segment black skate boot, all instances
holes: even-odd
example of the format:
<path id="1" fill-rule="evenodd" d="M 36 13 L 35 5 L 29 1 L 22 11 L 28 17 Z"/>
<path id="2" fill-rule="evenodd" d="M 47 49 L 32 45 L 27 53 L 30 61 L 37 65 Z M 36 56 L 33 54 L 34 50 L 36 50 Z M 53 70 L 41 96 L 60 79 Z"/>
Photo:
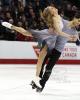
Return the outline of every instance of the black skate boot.
<path id="1" fill-rule="evenodd" d="M 37 86 L 36 91 L 37 92 L 41 93 L 43 91 L 43 87 L 41 88 Z"/>
<path id="2" fill-rule="evenodd" d="M 39 83 L 41 87 L 37 86 L 36 91 L 37 92 L 41 93 L 43 90 L 45 86 L 45 84 L 42 84 L 40 79 Z"/>

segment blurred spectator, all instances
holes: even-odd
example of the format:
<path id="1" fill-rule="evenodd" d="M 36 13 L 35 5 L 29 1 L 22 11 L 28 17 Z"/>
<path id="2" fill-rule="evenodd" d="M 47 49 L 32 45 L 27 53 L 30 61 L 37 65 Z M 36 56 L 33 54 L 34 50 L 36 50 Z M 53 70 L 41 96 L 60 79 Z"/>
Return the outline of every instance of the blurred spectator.
<path id="1" fill-rule="evenodd" d="M 34 8 L 37 16 L 40 16 L 40 11 L 42 11 L 42 7 L 40 3 L 40 0 L 33 0 L 35 1 L 35 5 Z"/>
<path id="2" fill-rule="evenodd" d="M 73 17 L 75 13 L 74 12 L 73 10 L 72 12 L 72 8 L 71 4 L 68 3 L 65 8 L 64 11 L 64 15 L 70 19 L 70 21 Z"/>
<path id="3" fill-rule="evenodd" d="M 33 9 L 34 8 L 29 8 L 29 19 L 30 17 L 29 22 L 29 26 L 31 29 L 35 29 L 38 28 L 37 25 L 37 18 Z"/>
<path id="4" fill-rule="evenodd" d="M 26 0 L 17 0 L 22 3 L 21 4 L 24 8 L 26 5 Z"/>
<path id="5" fill-rule="evenodd" d="M 6 16 L 5 20 L 9 22 L 10 19 L 12 19 L 11 14 L 10 12 L 6 12 L 5 15 Z"/>
<path id="6" fill-rule="evenodd" d="M 71 0 L 0 0 L 0 22 L 3 21 L 7 21 L 13 24 L 24 28 L 27 29 L 31 28 L 32 29 L 38 29 L 40 30 L 48 27 L 46 25 L 44 22 L 41 17 L 41 14 L 45 7 L 49 6 L 49 5 L 53 6 L 55 5 L 59 10 L 60 15 L 65 18 L 69 20 L 72 20 L 74 17 L 79 18 L 80 18 L 80 6 L 77 5 L 80 5 L 80 1 L 78 0 L 73 0 L 75 1 Z M 26 41 L 27 39 L 27 41 L 31 38 L 25 37 L 22 35 L 18 35 L 20 34 L 13 31 L 11 31 L 0 25 L 0 39 L 13 40 L 22 40 Z M 78 25 L 77 30 L 80 31 L 80 26 L 79 27 Z"/>
<path id="7" fill-rule="evenodd" d="M 8 5 L 9 7 L 11 0 L 1 0 L 1 1 L 3 5 L 3 6 Z"/>
<path id="8" fill-rule="evenodd" d="M 17 24 L 18 27 L 23 27 L 23 23 L 20 21 L 18 21 Z"/>

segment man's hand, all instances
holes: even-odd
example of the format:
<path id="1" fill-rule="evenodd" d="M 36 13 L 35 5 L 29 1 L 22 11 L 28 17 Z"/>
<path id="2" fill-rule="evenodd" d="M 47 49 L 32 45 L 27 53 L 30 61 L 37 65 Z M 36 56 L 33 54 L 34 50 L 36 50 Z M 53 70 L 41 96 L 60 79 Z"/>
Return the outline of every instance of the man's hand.
<path id="1" fill-rule="evenodd" d="M 79 46 L 80 46 L 80 40 L 78 38 L 76 41 L 76 45 Z"/>
<path id="2" fill-rule="evenodd" d="M 69 41 L 72 41 L 73 42 L 77 41 L 78 37 L 77 35 L 70 35 L 69 37 Z"/>

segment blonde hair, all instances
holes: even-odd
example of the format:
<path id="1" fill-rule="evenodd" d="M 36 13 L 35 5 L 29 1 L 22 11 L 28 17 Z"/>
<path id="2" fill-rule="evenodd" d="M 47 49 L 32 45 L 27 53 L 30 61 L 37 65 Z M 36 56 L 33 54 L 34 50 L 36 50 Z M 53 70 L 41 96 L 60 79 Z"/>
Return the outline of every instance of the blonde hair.
<path id="1" fill-rule="evenodd" d="M 78 18 L 74 18 L 73 20 L 69 22 L 68 26 L 70 27 L 74 27 L 80 25 L 80 18 L 76 19 Z"/>
<path id="2" fill-rule="evenodd" d="M 42 17 L 45 22 L 46 23 L 48 27 L 53 27 L 51 28 L 55 27 L 52 25 L 54 25 L 53 16 L 50 11 L 48 6 L 47 8 L 45 8 L 42 14 Z"/>

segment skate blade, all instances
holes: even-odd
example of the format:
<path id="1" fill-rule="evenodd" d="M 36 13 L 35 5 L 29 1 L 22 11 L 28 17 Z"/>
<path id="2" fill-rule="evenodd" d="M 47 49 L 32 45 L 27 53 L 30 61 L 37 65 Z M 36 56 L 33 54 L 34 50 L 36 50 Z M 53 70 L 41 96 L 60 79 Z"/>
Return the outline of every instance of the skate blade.
<path id="1" fill-rule="evenodd" d="M 34 81 L 31 81 L 30 85 L 32 86 L 32 89 L 38 88 L 37 87 Z"/>

